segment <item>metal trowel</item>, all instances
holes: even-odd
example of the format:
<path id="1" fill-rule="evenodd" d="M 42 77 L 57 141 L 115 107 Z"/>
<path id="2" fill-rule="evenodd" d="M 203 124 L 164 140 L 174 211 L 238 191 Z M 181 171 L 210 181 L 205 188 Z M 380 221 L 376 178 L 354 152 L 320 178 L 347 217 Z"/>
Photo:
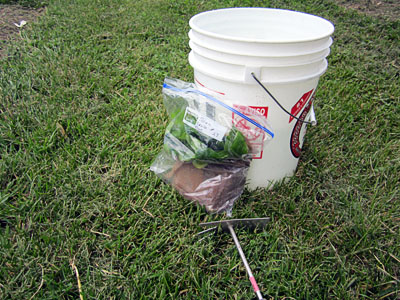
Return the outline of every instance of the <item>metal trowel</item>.
<path id="1" fill-rule="evenodd" d="M 263 229 L 270 220 L 270 218 L 253 218 L 249 219 L 233 219 L 203 223 L 199 224 L 200 226 L 208 228 L 198 234 L 203 234 L 207 232 L 213 231 L 217 231 L 219 227 L 224 231 L 230 233 L 233 239 L 242 260 L 247 272 L 254 291 L 256 294 L 258 300 L 265 300 L 262 295 L 255 279 L 253 275 L 250 267 L 242 249 L 238 239 L 234 230 L 234 227 L 244 227 L 248 229 Z"/>

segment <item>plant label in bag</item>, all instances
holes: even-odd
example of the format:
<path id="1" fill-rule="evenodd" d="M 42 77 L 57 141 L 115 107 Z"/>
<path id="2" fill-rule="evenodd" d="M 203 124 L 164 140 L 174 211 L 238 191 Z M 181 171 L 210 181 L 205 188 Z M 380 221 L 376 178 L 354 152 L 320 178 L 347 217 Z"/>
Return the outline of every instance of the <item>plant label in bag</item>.
<path id="1" fill-rule="evenodd" d="M 222 140 L 228 129 L 217 122 L 201 114 L 197 111 L 187 106 L 183 120 L 184 124 L 185 124 L 193 128 L 202 134 L 210 137 L 219 141 L 223 141 Z"/>

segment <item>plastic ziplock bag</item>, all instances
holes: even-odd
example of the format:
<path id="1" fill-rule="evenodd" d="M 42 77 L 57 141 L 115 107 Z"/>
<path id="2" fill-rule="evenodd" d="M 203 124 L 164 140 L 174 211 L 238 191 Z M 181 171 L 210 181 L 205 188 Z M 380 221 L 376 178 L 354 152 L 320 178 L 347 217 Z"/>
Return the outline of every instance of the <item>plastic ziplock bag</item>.
<path id="1" fill-rule="evenodd" d="M 166 182 L 172 185 L 184 198 L 196 202 L 205 207 L 208 212 L 226 212 L 230 214 L 234 203 L 241 195 L 245 185 L 247 172 L 253 155 L 257 155 L 259 148 L 251 146 L 246 136 L 258 134 L 264 144 L 274 136 L 264 116 L 254 109 L 241 106 L 241 111 L 237 111 L 234 107 L 196 89 L 194 84 L 181 81 L 176 79 L 166 78 L 163 87 L 164 104 L 170 119 L 164 137 L 164 146 L 150 168 L 154 173 Z M 234 126 L 233 117 L 245 120 L 247 124 L 245 133 Z"/>

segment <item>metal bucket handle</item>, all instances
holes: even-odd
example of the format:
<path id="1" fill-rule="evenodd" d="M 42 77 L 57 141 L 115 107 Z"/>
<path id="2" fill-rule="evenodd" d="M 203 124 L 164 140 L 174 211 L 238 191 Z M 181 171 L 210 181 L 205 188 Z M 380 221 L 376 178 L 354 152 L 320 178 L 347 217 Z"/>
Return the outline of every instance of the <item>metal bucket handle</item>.
<path id="1" fill-rule="evenodd" d="M 303 123 L 307 124 L 316 125 L 317 123 L 314 112 L 313 105 L 310 111 L 310 116 L 307 118 L 311 121 L 302 120 L 294 115 L 292 114 L 283 107 L 278 101 L 268 90 L 260 81 L 252 71 L 251 74 L 251 75 L 254 79 L 263 89 L 275 102 L 285 113 L 289 115 L 293 118 Z"/>

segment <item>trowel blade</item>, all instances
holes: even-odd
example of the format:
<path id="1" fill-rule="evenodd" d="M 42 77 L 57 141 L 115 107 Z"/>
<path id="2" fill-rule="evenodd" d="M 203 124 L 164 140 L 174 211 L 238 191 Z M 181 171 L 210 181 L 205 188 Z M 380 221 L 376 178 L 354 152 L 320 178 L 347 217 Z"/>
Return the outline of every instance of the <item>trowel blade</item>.
<path id="1" fill-rule="evenodd" d="M 270 218 L 266 217 L 264 218 L 257 218 L 237 219 L 233 219 L 217 221 L 210 222 L 204 223 L 200 223 L 199 225 L 206 228 L 215 226 L 219 226 L 225 231 L 229 231 L 228 225 L 230 224 L 233 227 L 244 227 L 250 229 L 263 229 L 270 220 Z"/>

